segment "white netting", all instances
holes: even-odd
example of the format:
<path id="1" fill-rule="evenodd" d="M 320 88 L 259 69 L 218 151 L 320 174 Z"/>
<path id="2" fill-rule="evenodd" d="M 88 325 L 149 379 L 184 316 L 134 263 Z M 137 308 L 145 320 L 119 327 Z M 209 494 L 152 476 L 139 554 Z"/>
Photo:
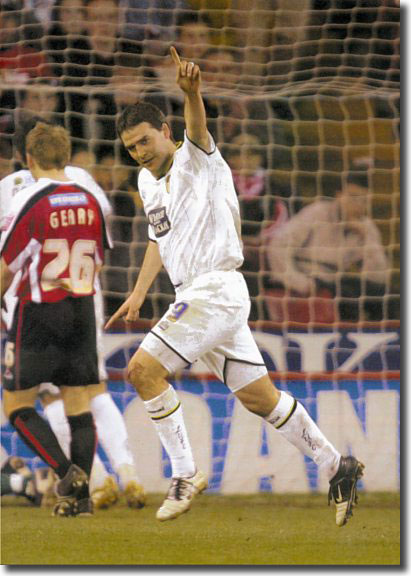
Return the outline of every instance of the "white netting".
<path id="1" fill-rule="evenodd" d="M 203 70 L 203 89 L 211 131 L 233 171 L 242 212 L 246 260 L 243 269 L 252 297 L 251 319 L 257 329 L 275 320 L 275 334 L 260 333 L 258 343 L 272 372 L 329 373 L 325 380 L 288 381 L 282 375 L 280 384 L 304 402 L 339 447 L 366 451 L 371 489 L 396 489 L 398 480 L 397 407 L 398 382 L 389 378 L 399 367 L 399 336 L 390 321 L 399 319 L 399 194 L 400 184 L 399 115 L 399 3 L 394 0 L 93 0 L 44 0 L 2 0 L 1 11 L 0 173 L 3 177 L 15 167 L 14 130 L 23 116 L 35 113 L 59 121 L 71 131 L 74 149 L 73 162 L 89 169 L 107 193 L 114 207 L 112 226 L 115 248 L 108 255 L 102 275 L 107 316 L 122 303 L 135 282 L 147 242 L 147 224 L 136 189 L 137 170 L 116 138 L 115 118 L 124 106 L 137 98 L 146 98 L 164 109 L 177 139 L 183 136 L 183 99 L 174 82 L 174 69 L 168 54 L 169 44 L 175 44 L 183 57 L 198 62 Z M 220 383 L 183 374 L 175 386 L 193 394 L 192 414 L 201 414 L 193 442 L 213 474 L 211 488 L 224 490 L 226 469 L 232 472 L 228 491 L 245 489 L 231 480 L 238 477 L 234 461 L 249 443 L 254 419 L 246 442 L 236 432 L 233 403 Z M 365 209 L 376 225 L 382 241 L 372 244 L 367 259 L 358 247 L 364 244 L 364 230 L 345 244 L 350 232 L 335 224 L 336 235 L 343 234 L 340 243 L 320 238 L 309 253 L 310 233 L 301 245 L 285 244 L 279 255 L 288 255 L 282 277 L 268 246 L 282 246 L 287 224 L 307 207 L 335 197 L 348 177 L 364 185 L 364 171 L 368 177 Z M 155 479 L 158 463 L 144 460 L 135 426 L 138 401 L 128 383 L 119 384 L 136 343 L 130 339 L 131 350 L 113 347 L 107 356 L 113 396 L 130 421 L 130 439 L 142 466 L 143 479 L 159 489 Z M 165 273 L 160 273 L 142 309 L 143 318 L 158 319 L 173 299 L 173 289 Z M 304 491 L 306 478 L 312 490 L 318 488 L 314 466 L 295 481 L 275 470 L 276 489 Z M 8 425 L 2 434 L 6 452 L 31 457 Z M 365 438 L 362 432 L 383 414 L 393 436 Z M 368 333 L 364 323 L 339 332 L 342 321 L 382 320 L 382 333 Z M 287 285 L 293 264 L 304 277 L 314 279 L 308 290 L 299 288 L 297 279 Z M 355 370 L 374 376 L 341 381 L 337 373 Z M 270 438 L 261 430 L 261 463 L 270 451 Z M 261 467 L 260 489 L 269 489 L 273 476 Z M 305 324 L 304 333 L 289 331 L 293 320 Z M 381 484 L 381 468 L 392 471 Z M 389 454 L 390 464 L 378 460 L 380 454 Z M 253 479 L 244 488 L 254 490 Z M 318 265 L 325 254 L 325 268 Z"/>
<path id="2" fill-rule="evenodd" d="M 242 210 L 246 260 L 244 270 L 253 300 L 252 320 L 300 321 L 375 320 L 399 318 L 399 6 L 395 1 L 377 0 L 219 1 L 162 2 L 133 0 L 93 2 L 70 1 L 42 2 L 3 2 L 2 50 L 0 61 L 3 83 L 1 110 L 3 172 L 10 170 L 13 151 L 10 139 L 21 116 L 35 112 L 57 119 L 72 131 L 75 161 L 90 168 L 114 204 L 113 230 L 116 249 L 109 255 L 103 274 L 107 313 L 111 313 L 131 289 L 139 269 L 146 239 L 145 219 L 136 192 L 136 170 L 116 140 L 115 119 L 120 109 L 140 96 L 163 107 L 178 139 L 183 135 L 182 98 L 174 81 L 174 69 L 166 50 L 174 42 L 184 57 L 199 62 L 203 70 L 204 92 L 211 131 L 233 169 Z M 363 264 L 355 260 L 343 269 L 333 262 L 334 278 L 327 284 L 320 278 L 310 292 L 287 289 L 290 297 L 286 301 L 264 253 L 268 245 L 260 233 L 292 217 L 309 203 L 335 196 L 347 175 L 367 168 L 370 179 L 366 213 L 377 223 L 387 257 L 387 274 L 378 286 L 371 285 Z M 160 274 L 143 308 L 143 316 L 159 318 L 173 294 L 166 275 Z"/>

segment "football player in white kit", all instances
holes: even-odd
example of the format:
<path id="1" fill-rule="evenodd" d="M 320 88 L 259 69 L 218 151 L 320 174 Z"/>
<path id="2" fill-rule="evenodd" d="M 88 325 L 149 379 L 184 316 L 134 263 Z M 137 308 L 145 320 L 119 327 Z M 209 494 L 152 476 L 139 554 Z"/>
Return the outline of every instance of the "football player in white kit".
<path id="1" fill-rule="evenodd" d="M 99 439 L 108 457 L 113 470 L 117 473 L 128 505 L 134 508 L 142 508 L 145 503 L 145 494 L 139 478 L 133 456 L 129 447 L 127 432 L 123 416 L 108 391 L 106 384 L 107 377 L 102 350 L 102 328 L 104 320 L 103 298 L 98 278 L 94 300 L 97 323 L 97 334 L 99 353 L 99 368 L 100 382 L 89 387 L 90 405 L 96 425 Z M 69 455 L 71 436 L 59 390 L 56 386 L 50 383 L 45 383 L 40 386 L 40 396 L 45 414 L 65 453 Z M 115 503 L 121 494 L 115 478 L 109 475 L 100 458 L 96 452 L 91 477 L 91 497 L 96 508 L 107 508 Z M 11 201 L 18 194 L 24 194 L 24 190 L 36 182 L 29 169 L 22 169 L 7 176 L 0 181 L 0 232 L 6 228 Z M 64 172 L 68 178 L 85 187 L 97 198 L 106 218 L 112 211 L 109 201 L 101 188 L 87 171 L 81 168 L 67 165 Z M 46 122 L 40 116 L 34 116 L 21 123 L 16 132 L 14 143 L 23 163 L 26 164 L 25 140 L 30 130 L 36 126 L 37 122 Z M 15 287 L 19 281 L 19 274 L 16 274 L 12 284 L 4 299 L 8 310 L 2 310 L 3 320 L 8 328 L 17 299 L 13 296 Z"/>
<path id="2" fill-rule="evenodd" d="M 172 482 L 165 500 L 157 512 L 158 520 L 163 521 L 175 518 L 189 509 L 194 496 L 207 488 L 207 478 L 195 465 L 178 396 L 165 378 L 200 358 L 223 381 L 248 410 L 264 418 L 289 441 L 324 470 L 330 481 L 329 497 L 336 502 L 336 524 L 342 526 L 352 514 L 352 505 L 356 498 L 356 484 L 365 467 L 353 456 L 343 457 L 324 436 L 302 405 L 286 392 L 279 391 L 270 380 L 263 360 L 247 323 L 250 309 L 250 300 L 244 277 L 237 270 L 243 263 L 239 207 L 230 169 L 222 157 L 207 129 L 205 110 L 200 90 L 200 69 L 195 63 L 180 60 L 175 48 L 171 46 L 171 55 L 177 69 L 177 82 L 185 96 L 184 113 L 186 128 L 183 144 L 175 143 L 164 115 L 157 107 L 145 102 L 138 102 L 124 110 L 118 121 L 118 133 L 125 147 L 140 167 L 138 186 L 149 225 L 149 241 L 142 267 L 133 292 L 107 323 L 106 328 L 123 315 L 128 322 L 136 320 L 148 290 L 161 268 L 165 267 L 176 290 L 176 301 L 146 336 L 128 366 L 128 377 L 142 399 L 172 463 Z"/>

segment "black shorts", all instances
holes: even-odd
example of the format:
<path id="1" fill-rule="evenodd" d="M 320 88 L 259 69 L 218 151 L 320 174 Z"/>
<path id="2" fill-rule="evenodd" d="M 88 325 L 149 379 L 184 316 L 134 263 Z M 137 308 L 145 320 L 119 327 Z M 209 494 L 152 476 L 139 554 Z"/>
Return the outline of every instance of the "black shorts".
<path id="1" fill-rule="evenodd" d="M 12 391 L 28 389 L 45 382 L 50 382 L 58 386 L 81 386 L 98 383 L 99 379 L 96 337 L 96 326 L 93 296 L 75 298 L 69 297 L 57 303 L 19 303 L 14 314 L 12 326 L 8 335 L 4 357 L 3 386 L 6 390 Z"/>

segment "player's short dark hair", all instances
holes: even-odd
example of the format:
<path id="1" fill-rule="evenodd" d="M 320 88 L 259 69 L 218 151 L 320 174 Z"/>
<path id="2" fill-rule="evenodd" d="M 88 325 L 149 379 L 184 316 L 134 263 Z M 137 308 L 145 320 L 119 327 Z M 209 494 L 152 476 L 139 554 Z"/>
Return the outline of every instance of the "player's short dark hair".
<path id="1" fill-rule="evenodd" d="M 35 115 L 26 118 L 21 121 L 15 131 L 13 138 L 13 143 L 14 147 L 19 153 L 21 157 L 22 162 L 26 165 L 27 164 L 26 145 L 26 138 L 29 133 L 36 125 L 39 122 L 43 123 L 47 125 L 53 125 L 53 123 L 45 119 L 40 116 Z"/>
<path id="2" fill-rule="evenodd" d="M 117 132 L 120 138 L 123 132 L 136 126 L 144 122 L 151 124 L 156 130 L 161 130 L 163 124 L 168 122 L 163 112 L 155 105 L 145 101 L 139 100 L 134 104 L 127 106 L 122 112 L 117 121 Z"/>

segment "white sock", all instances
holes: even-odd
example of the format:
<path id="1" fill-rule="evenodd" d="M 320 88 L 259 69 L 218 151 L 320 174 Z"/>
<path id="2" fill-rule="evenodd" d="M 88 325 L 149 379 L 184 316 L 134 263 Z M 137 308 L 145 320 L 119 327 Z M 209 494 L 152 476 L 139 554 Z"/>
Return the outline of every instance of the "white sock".
<path id="1" fill-rule="evenodd" d="M 90 491 L 91 493 L 98 488 L 102 487 L 105 480 L 109 475 L 104 465 L 96 451 L 94 456 L 92 468 L 90 476 Z"/>
<path id="2" fill-rule="evenodd" d="M 158 396 L 144 403 L 148 413 L 155 425 L 163 446 L 170 458 L 172 467 L 172 478 L 185 477 L 190 477 L 194 475 L 196 471 L 194 460 L 183 417 L 183 412 L 177 395 L 171 384 L 168 389 Z"/>
<path id="3" fill-rule="evenodd" d="M 118 473 L 120 467 L 125 464 L 135 467 L 135 463 L 131 452 L 129 448 L 127 431 L 123 416 L 109 393 L 106 392 L 93 398 L 90 405 L 96 426 L 98 438 L 108 458 L 113 469 Z"/>
<path id="4" fill-rule="evenodd" d="M 296 447 L 305 455 L 311 458 L 319 467 L 323 468 L 330 480 L 337 472 L 341 455 L 326 438 L 301 404 L 288 394 L 282 391 L 280 396 L 280 400 L 274 409 L 265 419 L 270 423 L 291 443 Z"/>
<path id="5" fill-rule="evenodd" d="M 56 436 L 61 447 L 67 458 L 71 459 L 70 457 L 71 432 L 65 413 L 63 400 L 58 399 L 44 407 L 44 412 L 48 420 L 53 431 Z"/>
<path id="6" fill-rule="evenodd" d="M 15 493 L 20 493 L 23 491 L 24 481 L 24 477 L 21 475 L 16 473 L 12 473 L 9 478 L 11 490 Z"/>

